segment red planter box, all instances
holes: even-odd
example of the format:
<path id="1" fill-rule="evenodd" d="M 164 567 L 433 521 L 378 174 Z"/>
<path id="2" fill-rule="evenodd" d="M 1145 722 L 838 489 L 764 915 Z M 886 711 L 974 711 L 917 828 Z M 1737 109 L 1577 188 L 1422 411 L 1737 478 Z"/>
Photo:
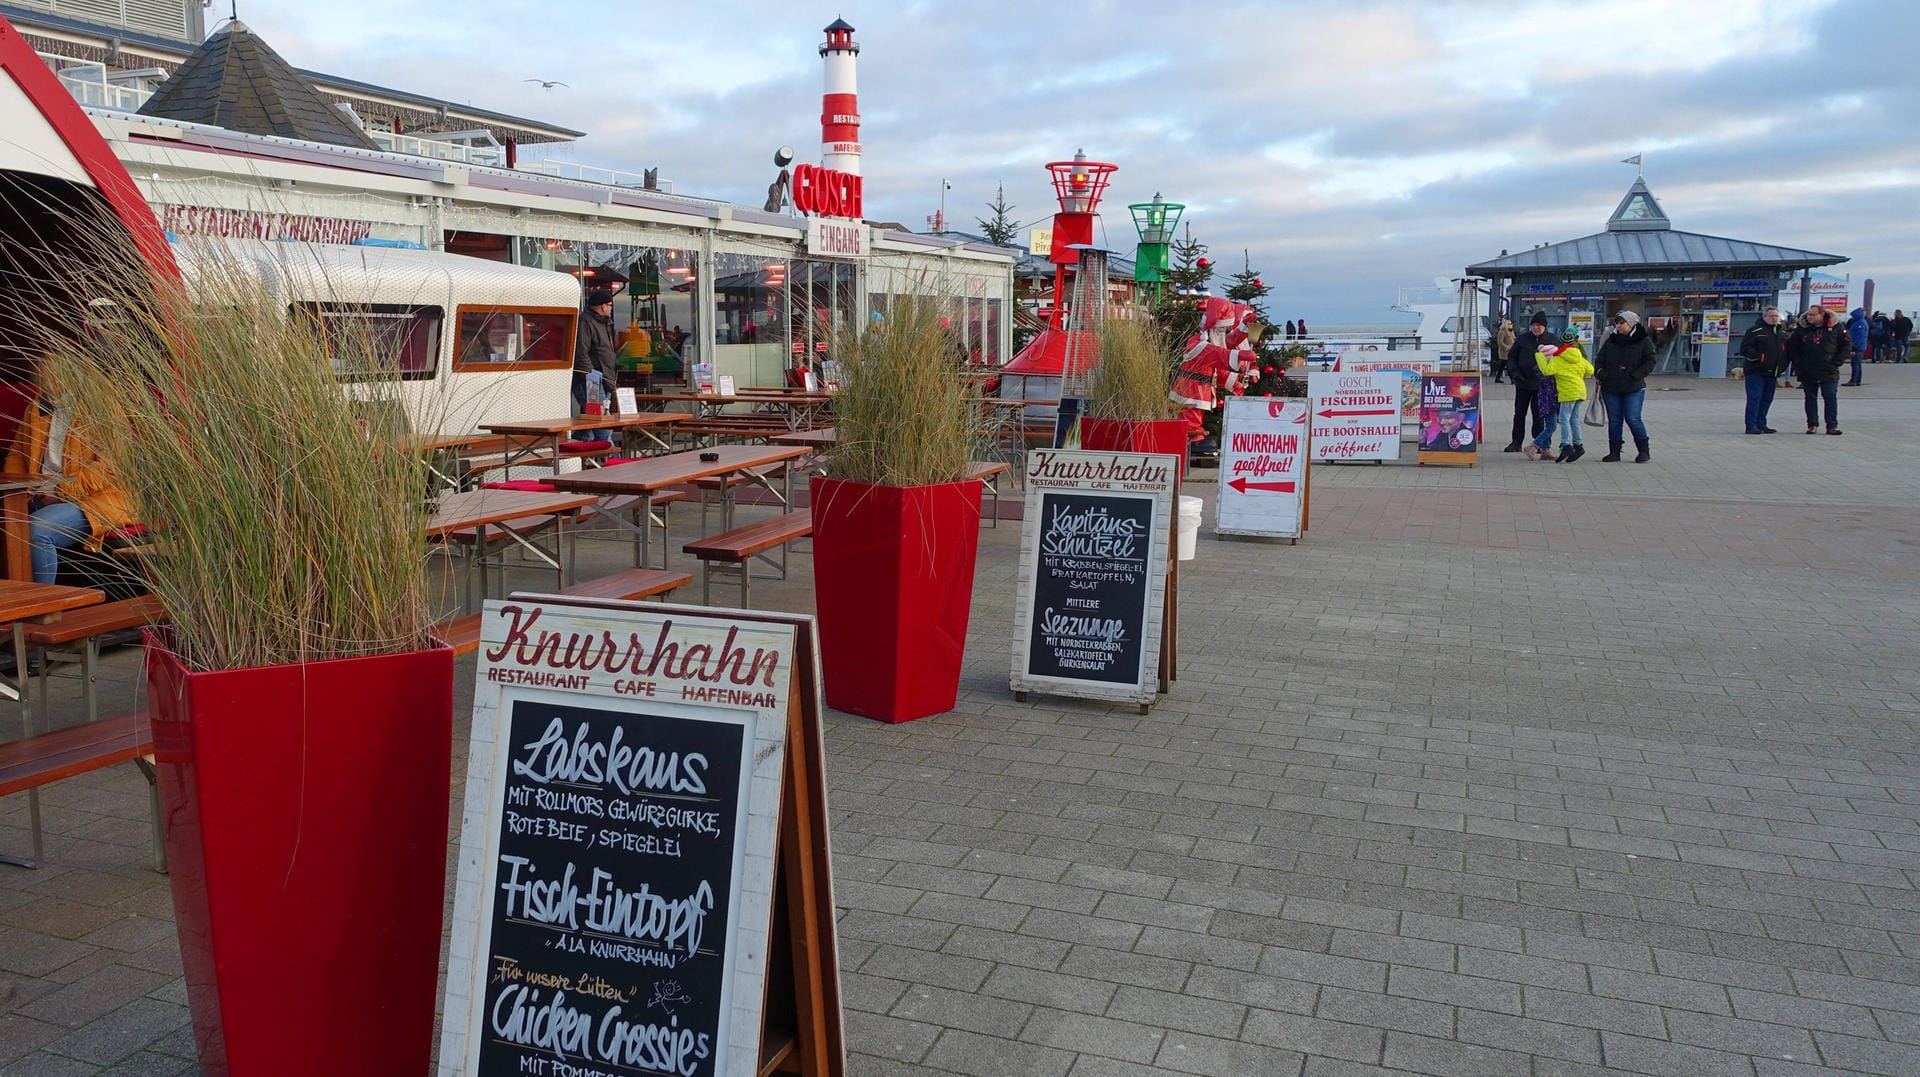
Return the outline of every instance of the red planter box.
<path id="1" fill-rule="evenodd" d="M 1184 480 L 1189 441 L 1187 424 L 1179 420 L 1139 421 L 1083 417 L 1080 421 L 1082 447 L 1089 450 L 1119 451 L 1173 455 L 1179 459 L 1180 478 Z"/>
<path id="2" fill-rule="evenodd" d="M 980 483 L 976 481 L 902 488 L 815 477 L 811 482 L 816 603 L 826 700 L 831 707 L 887 722 L 901 722 L 951 710 L 956 700 L 970 611 L 980 520 Z"/>
<path id="3" fill-rule="evenodd" d="M 331 1077 L 351 1073 L 426 1073 L 430 1066 L 449 830 L 453 652 L 448 647 L 376 657 L 205 673 L 191 672 L 167 648 L 167 634 L 150 632 L 147 655 L 150 704 L 176 915 L 200 1063 L 208 1077 Z"/>

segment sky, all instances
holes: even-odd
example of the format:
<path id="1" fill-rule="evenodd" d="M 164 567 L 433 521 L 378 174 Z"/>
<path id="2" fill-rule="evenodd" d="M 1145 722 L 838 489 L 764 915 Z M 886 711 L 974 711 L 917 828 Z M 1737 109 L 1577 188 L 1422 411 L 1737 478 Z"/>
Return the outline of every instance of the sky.
<path id="1" fill-rule="evenodd" d="M 1911 125 L 1920 114 L 1920 1 L 1885 0 L 1530 0 L 1525 4 L 1431 0 L 1174 4 L 838 1 L 822 6 L 709 0 L 681 5 L 469 0 L 244 0 L 238 14 L 293 64 L 589 132 L 557 157 L 636 172 L 653 167 L 679 191 L 758 208 L 776 172 L 771 155 L 783 144 L 818 163 L 822 28 L 838 15 L 857 27 L 866 216 L 925 231 L 944 194 L 948 226 L 973 231 L 1001 184 L 1021 225 L 1044 224 L 1056 207 L 1044 166 L 1080 151 L 1120 166 L 1102 208 L 1105 245 L 1130 254 L 1136 239 L 1126 205 L 1161 195 L 1187 205 L 1185 221 L 1224 275 L 1249 263 L 1272 288 L 1269 315 L 1331 323 L 1385 321 L 1399 287 L 1426 285 L 1500 253 L 1599 232 L 1636 175 L 1621 159 L 1643 153 L 1646 180 L 1677 228 L 1849 256 L 1833 273 L 1876 279 L 1876 307 L 1920 306 L 1920 144 Z"/>

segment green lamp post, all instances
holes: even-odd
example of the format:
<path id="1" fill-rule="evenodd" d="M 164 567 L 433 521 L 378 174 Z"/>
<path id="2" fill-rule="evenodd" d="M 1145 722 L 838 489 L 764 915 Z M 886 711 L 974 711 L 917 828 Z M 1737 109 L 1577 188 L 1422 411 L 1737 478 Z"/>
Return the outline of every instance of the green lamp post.
<path id="1" fill-rule="evenodd" d="M 1148 305 L 1157 305 L 1164 298 L 1165 272 L 1168 264 L 1169 246 L 1186 205 L 1180 203 L 1166 202 L 1157 191 L 1151 202 L 1136 203 L 1129 206 L 1139 238 L 1135 261 L 1135 278 L 1140 300 Z"/>

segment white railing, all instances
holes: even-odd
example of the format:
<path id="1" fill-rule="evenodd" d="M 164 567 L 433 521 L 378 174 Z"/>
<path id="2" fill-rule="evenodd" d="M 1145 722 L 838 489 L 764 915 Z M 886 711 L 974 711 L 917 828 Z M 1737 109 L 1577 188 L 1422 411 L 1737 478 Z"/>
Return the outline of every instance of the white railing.
<path id="1" fill-rule="evenodd" d="M 130 112 L 136 111 L 152 95 L 152 91 L 119 84 L 108 78 L 106 65 L 43 53 L 38 54 L 56 74 L 63 85 L 81 105 Z"/>
<path id="2" fill-rule="evenodd" d="M 518 170 L 542 174 L 564 179 L 634 188 L 646 188 L 643 174 L 566 161 L 554 160 L 529 161 L 521 160 L 517 166 Z M 656 189 L 662 193 L 672 194 L 672 181 L 658 180 Z"/>
<path id="3" fill-rule="evenodd" d="M 503 147 L 472 146 L 416 136 L 366 129 L 365 134 L 384 150 L 439 160 L 491 167 L 505 167 L 505 155 Z"/>

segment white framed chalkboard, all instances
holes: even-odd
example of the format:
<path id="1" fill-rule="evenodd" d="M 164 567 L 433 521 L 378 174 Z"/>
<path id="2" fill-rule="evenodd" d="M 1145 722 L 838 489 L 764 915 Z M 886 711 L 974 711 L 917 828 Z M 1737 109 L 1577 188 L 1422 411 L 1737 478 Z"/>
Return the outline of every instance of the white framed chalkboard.
<path id="1" fill-rule="evenodd" d="M 740 621 L 675 609 L 574 605 L 545 595 L 488 602 L 480 646 L 441 1043 L 439 1074 L 484 1077 L 511 1074 L 677 1074 L 681 1077 L 749 1077 L 759 1070 L 795 638 L 793 625 Z"/>
<path id="2" fill-rule="evenodd" d="M 1020 696 L 1029 691 L 1121 702 L 1152 703 L 1159 691 L 1158 667 L 1167 598 L 1171 511 L 1178 480 L 1178 457 L 1126 452 L 1038 449 L 1027 453 L 1026 497 L 1017 586 L 1010 686 Z"/>

